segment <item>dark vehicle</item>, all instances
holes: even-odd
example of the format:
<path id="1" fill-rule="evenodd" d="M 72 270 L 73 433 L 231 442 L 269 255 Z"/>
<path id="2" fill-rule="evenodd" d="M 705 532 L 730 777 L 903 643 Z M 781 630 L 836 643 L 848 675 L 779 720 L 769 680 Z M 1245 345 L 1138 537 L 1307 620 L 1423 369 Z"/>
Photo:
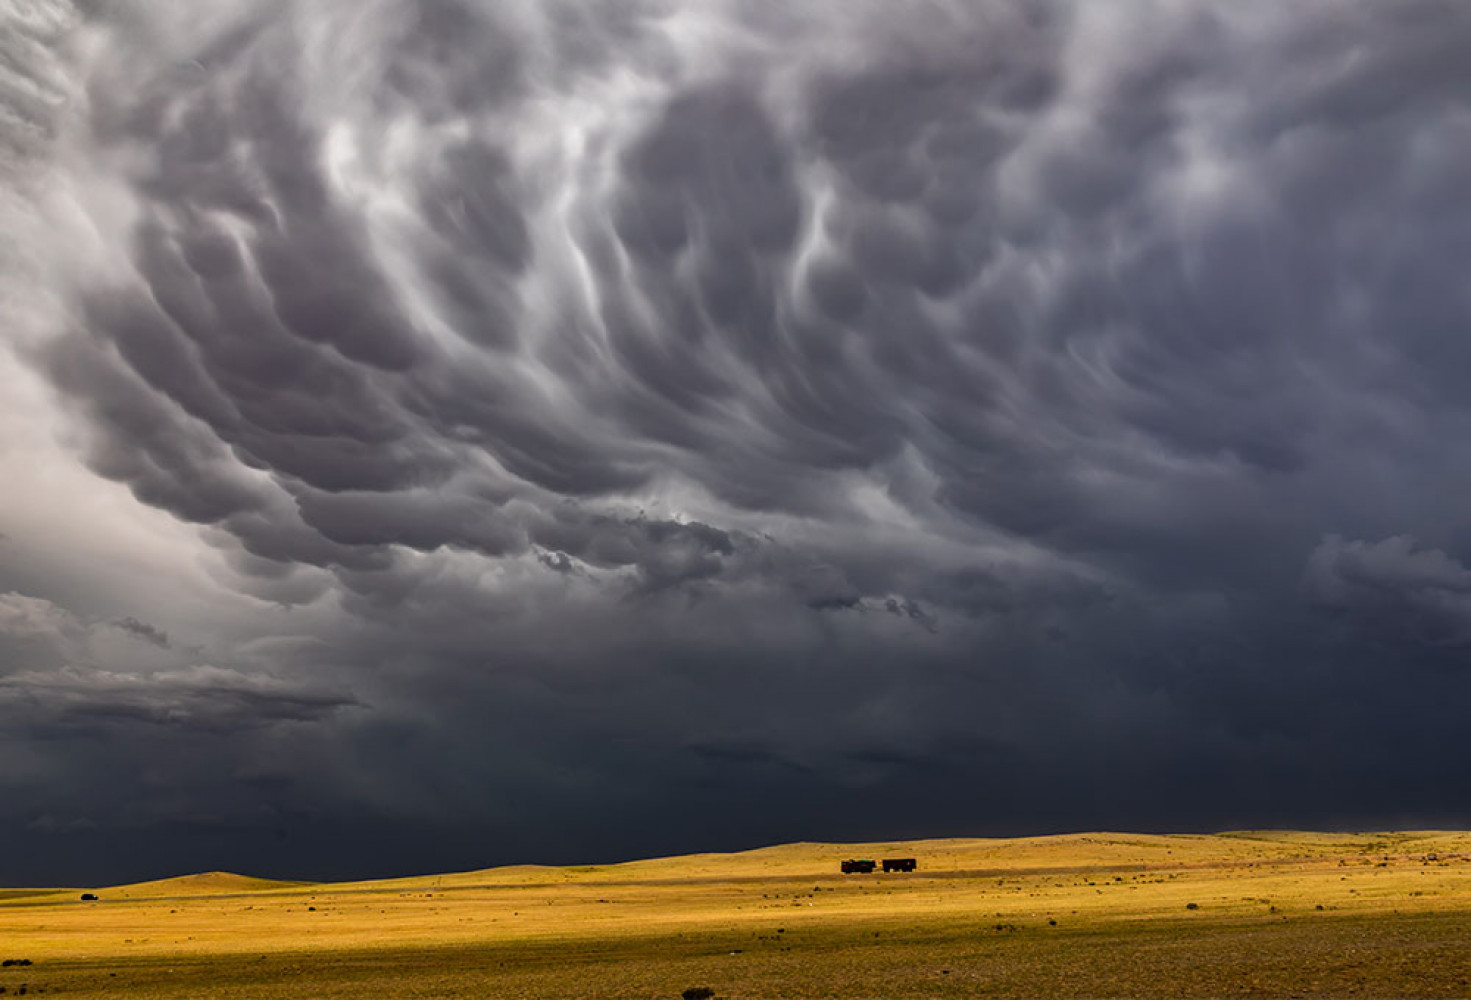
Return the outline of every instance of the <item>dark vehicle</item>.
<path id="1" fill-rule="evenodd" d="M 875 861 L 864 859 L 857 860 L 853 859 L 849 859 L 841 862 L 841 870 L 843 874 L 858 873 L 870 873 L 874 872 L 877 866 Z"/>
<path id="2" fill-rule="evenodd" d="M 882 868 L 884 872 L 910 872 L 915 871 L 917 866 L 915 858 L 887 858 L 882 860 Z"/>
<path id="3" fill-rule="evenodd" d="M 95 894 L 91 893 L 84 893 L 79 897 L 83 901 L 97 901 L 99 897 Z"/>

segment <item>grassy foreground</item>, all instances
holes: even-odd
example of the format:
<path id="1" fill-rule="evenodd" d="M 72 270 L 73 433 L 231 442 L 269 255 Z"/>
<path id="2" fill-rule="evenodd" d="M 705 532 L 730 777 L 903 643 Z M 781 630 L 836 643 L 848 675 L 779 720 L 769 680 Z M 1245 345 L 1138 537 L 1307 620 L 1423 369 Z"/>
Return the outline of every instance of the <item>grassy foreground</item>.
<path id="1" fill-rule="evenodd" d="M 729 855 L 699 855 L 594 867 L 520 867 L 376 882 L 316 884 L 269 882 L 219 872 L 114 888 L 0 891 L 0 958 L 32 962 L 0 967 L 3 994 L 157 998 L 332 997 L 665 997 L 702 985 L 730 998 L 982 997 L 1471 996 L 1471 834 L 1436 832 L 1346 834 L 1246 832 L 1216 835 L 1076 835 L 1006 840 L 948 840 L 856 845 L 794 844 Z M 921 869 L 913 874 L 839 875 L 838 861 L 850 857 L 915 856 Z"/>

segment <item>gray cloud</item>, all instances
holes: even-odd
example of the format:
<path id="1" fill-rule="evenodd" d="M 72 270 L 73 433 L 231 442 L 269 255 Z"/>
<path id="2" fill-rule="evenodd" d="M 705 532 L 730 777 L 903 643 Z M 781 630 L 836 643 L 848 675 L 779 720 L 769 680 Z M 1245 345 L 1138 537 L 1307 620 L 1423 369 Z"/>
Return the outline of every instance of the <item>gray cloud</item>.
<path id="1" fill-rule="evenodd" d="M 352 696 L 321 679 L 279 677 L 279 663 L 260 664 L 258 652 L 234 651 L 240 667 L 223 667 L 189 661 L 203 651 L 177 648 L 166 632 L 131 615 L 106 622 L 91 622 L 51 600 L 11 592 L 0 594 L 0 650 L 7 652 L 0 696 L 11 725 L 43 729 L 54 726 L 81 727 L 133 722 L 224 731 L 285 721 L 318 721 L 339 708 L 359 704 Z M 259 640 L 245 649 L 259 651 Z"/>
<path id="2" fill-rule="evenodd" d="M 201 664 L 187 669 L 138 674 L 83 669 L 69 666 L 48 671 L 15 673 L 0 680 L 4 693 L 0 698 L 12 724 L 29 728 L 90 727 L 134 723 L 222 732 L 283 722 L 314 722 L 355 702 L 340 692 L 316 690 L 257 674 L 247 674 Z"/>
<path id="3" fill-rule="evenodd" d="M 0 631 L 7 635 L 23 638 L 58 639 L 77 628 L 72 616 L 63 609 L 48 601 L 11 591 L 0 595 Z"/>
<path id="4" fill-rule="evenodd" d="M 1375 543 L 1347 540 L 1331 534 L 1315 549 L 1308 560 L 1302 587 L 1318 607 L 1352 617 L 1356 622 L 1371 629 L 1385 629 L 1404 638 L 1433 645 L 1461 645 L 1471 640 L 1471 571 L 1441 550 L 1421 547 L 1411 536 L 1397 536 Z"/>
<path id="5" fill-rule="evenodd" d="M 169 636 L 166 632 L 130 616 L 112 622 L 113 626 L 143 641 L 162 648 L 168 648 L 170 644 Z"/>
<path id="6" fill-rule="evenodd" d="M 74 6 L 54 0 L 0 48 L 15 111 L 0 123 L 8 201 L 35 236 L 31 262 L 3 265 L 30 331 L 0 367 L 0 422 L 60 434 L 41 465 L 0 445 L 0 468 L 39 485 L 80 458 L 100 481 L 71 502 L 100 538 L 160 540 L 174 597 L 90 580 L 65 533 L 32 541 L 0 574 L 6 697 L 49 725 L 33 768 L 95 794 L 115 765 L 143 773 L 177 741 L 208 749 L 172 776 L 191 803 L 148 790 L 128 824 L 303 833 L 362 823 L 433 831 L 435 842 L 602 855 L 801 837 L 1040 828 L 1453 815 L 1462 779 L 1441 767 L 1396 785 L 1391 760 L 1440 759 L 1457 729 L 1453 698 L 1379 689 L 1387 671 L 1429 670 L 1458 693 L 1466 614 L 1464 280 L 1471 207 L 1463 193 L 1471 16 L 1454 0 L 1415 0 L 1389 11 L 1341 0 L 1277 11 L 1145 3 L 806 4 L 792 10 L 725 0 L 539 4 L 516 12 L 478 1 L 207 3 L 184 24 L 151 0 Z M 610 822 L 597 843 L 557 834 L 574 812 L 650 816 L 677 800 L 697 804 L 665 831 Z M 56 792 L 20 820 L 58 831 L 110 825 Z M 7 535 L 48 520 L 18 500 L 0 514 Z M 900 832 L 872 818 L 875 793 L 915 825 Z"/>

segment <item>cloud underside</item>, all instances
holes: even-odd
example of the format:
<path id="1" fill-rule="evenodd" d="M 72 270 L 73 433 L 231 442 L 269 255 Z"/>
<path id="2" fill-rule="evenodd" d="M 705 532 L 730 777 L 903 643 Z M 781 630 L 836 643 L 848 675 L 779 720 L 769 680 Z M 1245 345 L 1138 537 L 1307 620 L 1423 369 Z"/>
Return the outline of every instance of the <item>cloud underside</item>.
<path id="1" fill-rule="evenodd" d="M 1347 8 L 1268 26 L 1188 9 L 1153 22 L 1147 45 L 1126 31 L 1137 9 L 1101 16 L 1049 5 L 955 11 L 842 27 L 873 59 L 806 58 L 811 38 L 839 27 L 822 15 L 753 25 L 762 65 L 795 78 L 763 89 L 716 43 L 701 67 L 670 41 L 670 17 L 626 15 L 621 52 L 592 61 L 535 48 L 548 40 L 471 4 L 440 2 L 375 13 L 368 51 L 302 48 L 318 14 L 244 18 L 182 69 L 91 95 L 97 145 L 152 150 L 132 172 L 139 216 L 129 233 L 136 282 L 85 292 L 77 329 L 47 347 L 46 370 L 93 422 L 89 462 L 146 502 L 229 535 L 244 558 L 342 573 L 391 571 L 405 550 L 465 549 L 493 559 L 549 548 L 596 569 L 630 568 L 651 583 L 714 576 L 742 561 L 730 531 L 743 525 L 795 544 L 814 520 L 846 550 L 875 514 L 861 499 L 873 491 L 925 534 L 950 528 L 978 547 L 990 532 L 1069 555 L 1090 547 L 1185 544 L 1247 493 L 1313 479 L 1323 456 L 1372 435 L 1389 451 L 1420 420 L 1462 416 L 1449 323 L 1466 305 L 1454 254 L 1466 238 L 1458 169 L 1469 138 L 1457 92 L 1461 36 Z M 1385 217 L 1417 228 L 1415 241 L 1367 238 Z M 1420 413 L 1364 407 L 1388 386 Z M 631 65 L 663 77 L 613 87 Z M 598 26 L 541 25 L 554 41 Z M 573 103 L 600 83 L 610 92 L 590 109 Z M 333 83 L 349 58 L 360 64 L 350 88 Z M 296 92 L 329 90 L 308 110 Z"/>
<path id="2" fill-rule="evenodd" d="M 1312 815 L 1352 814 L 1346 769 L 1378 768 L 1346 735 L 1393 708 L 1386 738 L 1426 753 L 1449 731 L 1448 699 L 1377 691 L 1385 677 L 1426 670 L 1458 692 L 1471 625 L 1464 516 L 1468 297 L 1471 13 L 1452 0 L 1380 8 L 1342 1 L 1279 10 L 1148 3 L 805 4 L 792 12 L 743 3 L 210 3 L 186 26 L 155 2 L 42 5 L 0 57 L 29 102 L 0 128 L 4 175 L 54 192 L 59 235 L 35 252 L 60 318 L 24 345 L 87 469 L 193 532 L 191 555 L 220 586 L 218 622 L 138 604 L 85 613 L 16 594 L 0 601 L 0 637 L 18 651 L 0 692 L 53 730 L 216 741 L 188 773 L 213 808 L 300 816 L 309 793 L 384 816 L 561 817 L 563 797 L 658 802 L 713 788 L 740 804 L 767 795 L 858 823 L 857 789 L 909 787 L 920 816 L 961 827 L 978 814 L 921 796 L 955 780 L 986 786 L 1019 822 L 1208 820 L 1231 812 L 1183 789 L 1184 773 L 1255 818 L 1298 801 Z M 1448 776 L 1435 769 L 1385 808 L 1433 810 Z M 1134 776 L 1136 790 L 1102 794 L 1105 772 Z M 1035 790 L 1042 781 L 1073 793 L 1074 810 Z M 217 795 L 219 773 L 259 776 Z M 1321 795 L 1292 798 L 1292 781 L 1316 781 Z M 57 767 L 98 768 L 80 749 Z"/>

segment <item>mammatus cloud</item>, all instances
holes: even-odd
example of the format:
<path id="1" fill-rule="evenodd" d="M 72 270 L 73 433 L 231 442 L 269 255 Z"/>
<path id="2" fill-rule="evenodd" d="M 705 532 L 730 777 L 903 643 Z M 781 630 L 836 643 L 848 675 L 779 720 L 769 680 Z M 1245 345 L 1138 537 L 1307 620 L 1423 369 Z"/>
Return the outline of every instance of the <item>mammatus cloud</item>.
<path id="1" fill-rule="evenodd" d="M 474 0 L 243 2 L 74 4 L 29 3 L 0 52 L 5 220 L 28 237 L 0 270 L 18 331 L 0 369 L 0 427 L 24 429 L 0 462 L 24 487 L 0 514 L 14 558 L 0 565 L 7 691 L 81 739 L 39 756 L 36 773 L 102 774 L 83 746 L 126 724 L 154 734 L 125 751 L 144 772 L 169 738 L 213 741 L 181 798 L 141 793 L 138 827 L 208 813 L 223 827 L 438 823 L 473 843 L 611 854 L 879 830 L 868 803 L 880 791 L 922 832 L 1079 825 L 1180 825 L 1437 812 L 1460 786 L 1435 769 L 1364 804 L 1347 790 L 1371 749 L 1344 741 L 1354 724 L 1426 751 L 1452 731 L 1448 703 L 1372 695 L 1377 678 L 1463 644 L 1465 361 L 1468 109 L 1471 14 L 1454 0 L 1414 0 L 1391 11 L 1342 0 L 1279 10 L 1183 3 L 810 3 L 790 12 L 734 1 L 495 4 Z M 693 796 L 707 805 L 676 828 L 603 827 L 604 842 L 548 837 L 585 808 L 632 816 Z M 60 511 L 111 548 L 89 565 Z M 50 800 L 30 810 L 64 825 L 88 817 Z M 156 587 L 130 587 L 120 564 L 147 561 Z M 777 802 L 785 822 L 731 818 Z"/>

